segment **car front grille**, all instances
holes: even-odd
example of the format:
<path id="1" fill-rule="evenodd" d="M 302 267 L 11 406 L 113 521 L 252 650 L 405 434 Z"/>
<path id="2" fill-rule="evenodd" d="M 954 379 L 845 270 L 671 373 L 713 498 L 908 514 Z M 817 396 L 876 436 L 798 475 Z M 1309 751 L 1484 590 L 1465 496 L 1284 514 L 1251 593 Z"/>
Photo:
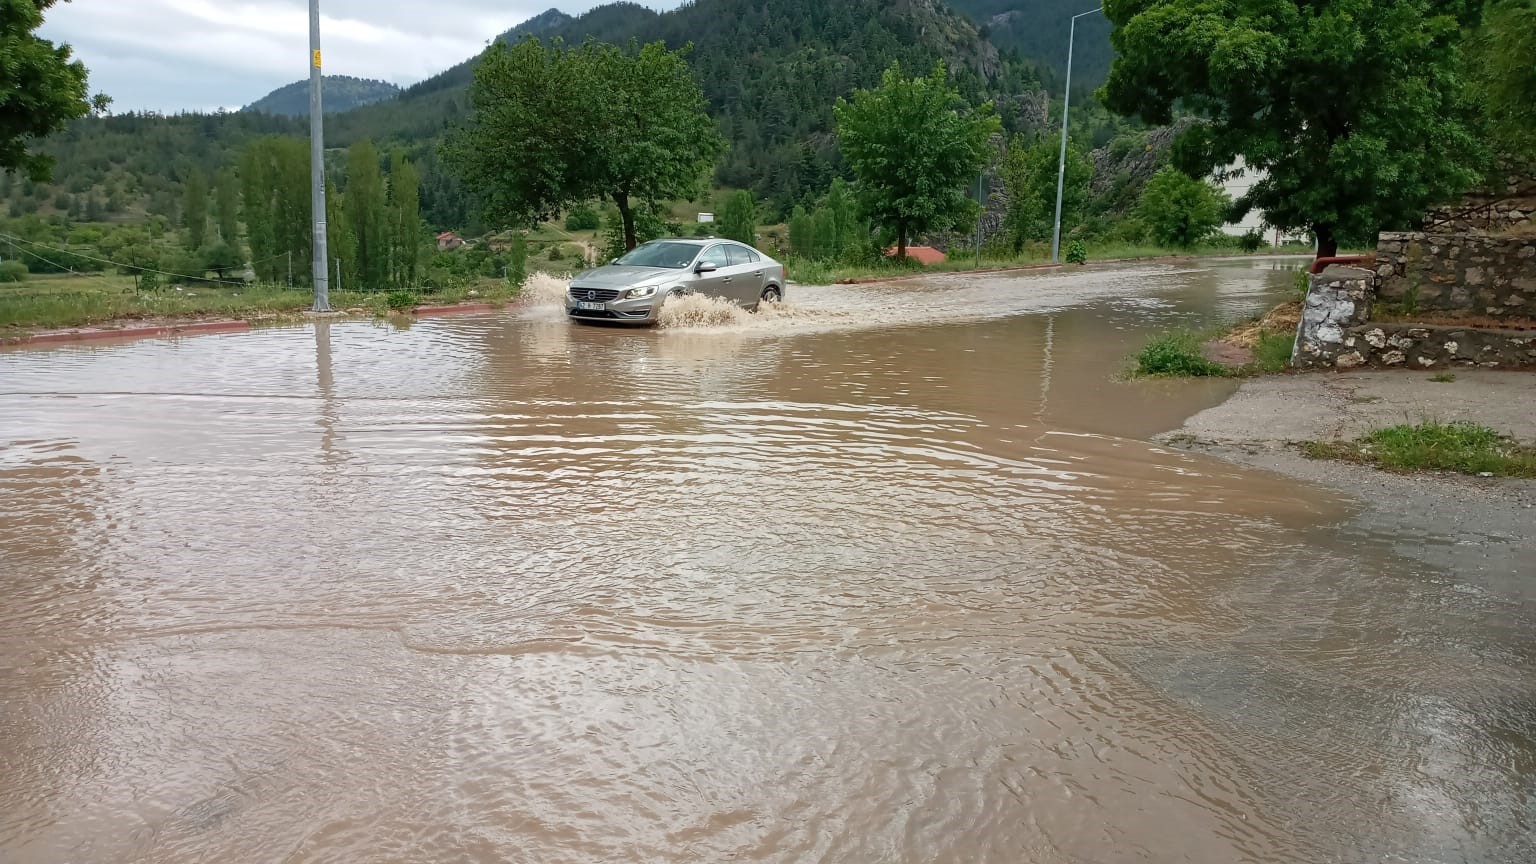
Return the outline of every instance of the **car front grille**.
<path id="1" fill-rule="evenodd" d="M 613 289 L 581 288 L 573 286 L 569 290 L 570 299 L 580 301 L 603 302 L 615 300 L 620 294 L 619 290 Z"/>

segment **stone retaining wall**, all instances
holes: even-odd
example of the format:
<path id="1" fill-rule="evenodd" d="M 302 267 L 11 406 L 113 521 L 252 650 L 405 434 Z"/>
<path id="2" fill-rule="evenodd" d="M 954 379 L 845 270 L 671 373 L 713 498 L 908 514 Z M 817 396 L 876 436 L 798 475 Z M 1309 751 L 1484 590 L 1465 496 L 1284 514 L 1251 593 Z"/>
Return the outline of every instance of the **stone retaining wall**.
<path id="1" fill-rule="evenodd" d="M 1368 321 L 1375 289 L 1375 276 L 1369 271 L 1357 268 L 1334 265 L 1326 268 L 1321 274 L 1313 275 L 1304 305 L 1296 343 L 1293 352 L 1292 365 L 1298 368 L 1336 368 L 1336 359 L 1354 348 L 1345 346 L 1346 332 Z"/>
<path id="2" fill-rule="evenodd" d="M 1339 352 L 1333 357 L 1333 366 L 1339 370 L 1366 366 L 1385 368 L 1439 369 L 1463 367 L 1502 368 L 1536 367 L 1536 332 L 1403 324 L 1364 324 L 1345 329 Z"/>
<path id="3" fill-rule="evenodd" d="M 1506 237 L 1471 234 L 1408 232 L 1385 232 L 1380 235 L 1376 266 L 1378 299 L 1408 311 L 1461 312 L 1497 318 L 1536 317 L 1536 237 Z"/>

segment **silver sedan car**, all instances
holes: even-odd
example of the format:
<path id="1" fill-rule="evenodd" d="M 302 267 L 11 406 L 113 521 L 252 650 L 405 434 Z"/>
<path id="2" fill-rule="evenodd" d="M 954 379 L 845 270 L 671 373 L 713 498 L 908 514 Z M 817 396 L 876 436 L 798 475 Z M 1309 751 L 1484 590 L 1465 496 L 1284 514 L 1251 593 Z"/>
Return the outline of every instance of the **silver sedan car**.
<path id="1" fill-rule="evenodd" d="M 694 293 L 718 297 L 755 311 L 761 302 L 779 302 L 784 298 L 785 270 L 782 264 L 753 248 L 734 241 L 713 239 L 671 239 L 646 242 L 612 263 L 577 275 L 572 281 L 566 297 L 566 311 L 572 321 L 653 324 L 667 297 Z"/>

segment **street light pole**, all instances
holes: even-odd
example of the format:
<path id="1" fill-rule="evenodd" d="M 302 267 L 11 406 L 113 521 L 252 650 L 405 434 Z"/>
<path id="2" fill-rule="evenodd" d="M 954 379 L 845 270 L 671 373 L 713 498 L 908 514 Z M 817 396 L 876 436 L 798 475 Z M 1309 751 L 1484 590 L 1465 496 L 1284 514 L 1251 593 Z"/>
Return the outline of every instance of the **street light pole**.
<path id="1" fill-rule="evenodd" d="M 313 251 L 313 312 L 330 312 L 328 298 L 328 279 L 329 261 L 327 241 L 322 94 L 322 60 L 320 34 L 319 0 L 310 0 L 310 100 L 311 134 Z"/>
<path id="2" fill-rule="evenodd" d="M 1070 101 L 1071 76 L 1075 38 L 1075 26 L 1078 18 L 1102 12 L 1102 6 L 1093 10 L 1075 15 L 1071 19 L 1068 60 L 1066 70 L 1066 85 L 1062 121 L 1062 129 L 1058 177 L 1058 184 L 1053 236 L 1052 259 L 1053 263 L 1060 263 L 1060 248 L 1065 171 L 1065 161 L 1068 138 L 1068 120 Z"/>

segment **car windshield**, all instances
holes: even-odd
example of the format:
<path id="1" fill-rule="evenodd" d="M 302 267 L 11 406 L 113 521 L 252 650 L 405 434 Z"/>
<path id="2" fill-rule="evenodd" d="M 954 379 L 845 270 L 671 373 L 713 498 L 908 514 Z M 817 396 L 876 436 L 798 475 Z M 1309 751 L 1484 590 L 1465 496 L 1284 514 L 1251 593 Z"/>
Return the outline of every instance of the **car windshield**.
<path id="1" fill-rule="evenodd" d="M 698 245 L 674 242 L 652 242 L 640 245 L 617 260 L 618 265 L 678 269 L 684 269 L 692 263 L 699 250 Z"/>

